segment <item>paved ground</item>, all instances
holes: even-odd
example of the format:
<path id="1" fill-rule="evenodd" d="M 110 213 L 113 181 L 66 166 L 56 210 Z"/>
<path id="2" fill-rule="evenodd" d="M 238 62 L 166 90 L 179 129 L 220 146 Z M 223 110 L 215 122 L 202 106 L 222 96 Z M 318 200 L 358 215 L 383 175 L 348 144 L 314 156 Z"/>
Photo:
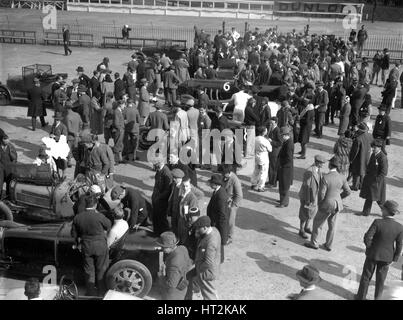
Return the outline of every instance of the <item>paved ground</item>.
<path id="1" fill-rule="evenodd" d="M 323 280 L 319 286 L 327 291 L 329 299 L 351 299 L 356 289 L 364 258 L 363 235 L 371 223 L 381 212 L 376 205 L 370 218 L 359 217 L 354 214 L 361 210 L 364 201 L 355 193 L 345 201 L 346 209 L 339 215 L 334 250 L 330 253 L 323 250 L 313 251 L 304 247 L 302 239 L 298 237 L 298 210 L 299 206 L 298 193 L 303 172 L 313 161 L 313 156 L 318 153 L 330 158 L 337 131 L 335 126 L 325 127 L 323 140 L 312 138 L 308 148 L 307 160 L 295 160 L 295 182 L 291 189 L 291 201 L 288 209 L 279 209 L 274 206 L 278 196 L 277 190 L 271 190 L 264 193 L 251 192 L 249 188 L 252 162 L 239 174 L 243 184 L 245 196 L 236 221 L 236 242 L 226 249 L 226 256 L 217 285 L 221 299 L 284 299 L 289 293 L 299 291 L 299 286 L 294 273 L 307 263 L 312 263 L 320 270 Z M 103 56 L 110 56 L 112 70 L 124 71 L 123 61 L 127 61 L 130 52 L 122 50 L 76 49 L 73 56 L 66 57 L 59 55 L 62 49 L 57 47 L 1 45 L 0 50 L 0 73 L 4 79 L 7 74 L 19 74 L 22 66 L 34 63 L 51 63 L 55 72 L 68 72 L 70 80 L 77 65 L 83 65 L 89 74 Z M 26 106 L 19 104 L 0 108 L 0 127 L 6 131 L 17 148 L 20 161 L 29 163 L 35 157 L 40 139 L 49 133 L 40 129 L 35 132 L 30 131 L 30 120 L 26 116 Z M 393 129 L 392 144 L 388 149 L 389 171 L 387 182 L 388 198 L 398 201 L 402 209 L 403 170 L 401 166 L 401 155 L 403 151 L 403 109 L 392 110 Z M 117 168 L 116 180 L 131 184 L 150 195 L 152 190 L 154 173 L 150 169 L 150 164 L 143 162 L 133 165 L 122 165 Z M 205 183 L 211 174 L 206 171 L 197 171 L 201 187 L 205 192 L 204 206 L 207 202 L 211 192 Z M 23 283 L 13 280 L 0 278 L 0 295 Z M 399 279 L 402 260 L 392 265 L 388 279 Z M 376 106 L 379 105 L 380 88 L 372 87 L 371 92 Z M 51 123 L 53 112 L 49 110 L 47 120 Z M 150 297 L 158 298 L 155 288 Z M 369 297 L 373 296 L 373 287 L 370 287 Z M 398 217 L 399 221 L 403 222 L 403 217 Z M 297 144 L 295 152 L 300 150 Z"/>

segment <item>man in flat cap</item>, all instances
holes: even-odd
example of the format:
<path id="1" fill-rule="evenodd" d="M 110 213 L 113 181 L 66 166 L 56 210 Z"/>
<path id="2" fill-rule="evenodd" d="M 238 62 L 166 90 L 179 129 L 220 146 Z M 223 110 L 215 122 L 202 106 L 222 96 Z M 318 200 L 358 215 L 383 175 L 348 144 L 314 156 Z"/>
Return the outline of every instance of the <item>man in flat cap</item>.
<path id="1" fill-rule="evenodd" d="M 277 178 L 279 182 L 279 194 L 280 198 L 279 203 L 276 207 L 281 208 L 286 208 L 289 204 L 289 191 L 290 187 L 293 183 L 293 161 L 294 147 L 294 143 L 291 138 L 291 129 L 286 126 L 280 128 L 280 133 L 283 142 L 280 150 L 278 156 L 278 173 Z"/>
<path id="2" fill-rule="evenodd" d="M 307 233 L 311 233 L 310 223 L 315 216 L 317 212 L 318 200 L 318 196 L 320 184 L 322 177 L 322 172 L 321 170 L 326 160 L 322 155 L 315 155 L 315 159 L 314 162 L 304 173 L 301 187 L 299 192 L 300 204 L 299 214 L 300 224 L 299 234 L 302 238 L 307 239 L 308 237 Z"/>
<path id="3" fill-rule="evenodd" d="M 173 232 L 168 231 L 161 234 L 156 243 L 161 246 L 164 253 L 164 259 L 166 274 L 160 278 L 162 299 L 165 300 L 184 300 L 187 290 L 188 284 L 188 280 L 186 279 L 186 275 L 191 266 L 191 261 L 186 247 L 182 245 L 178 245 L 179 242 Z"/>
<path id="4" fill-rule="evenodd" d="M 310 242 L 305 243 L 305 246 L 312 249 L 318 249 L 319 247 L 317 239 L 324 223 L 327 221 L 329 228 L 326 237 L 326 241 L 323 247 L 326 251 L 331 251 L 336 229 L 336 224 L 337 214 L 343 210 L 343 204 L 342 199 L 350 195 L 351 191 L 348 184 L 345 176 L 338 172 L 341 164 L 339 158 L 333 157 L 329 162 L 329 173 L 325 174 L 321 180 L 318 197 L 318 211 L 313 221 L 313 227 Z"/>
<path id="5" fill-rule="evenodd" d="M 192 298 L 193 285 L 195 284 L 199 287 L 204 300 L 218 300 L 218 294 L 214 284 L 218 278 L 221 259 L 221 252 L 220 248 L 221 244 L 221 239 L 220 232 L 215 227 L 211 226 L 211 219 L 207 216 L 201 216 L 193 225 L 198 241 L 194 263 L 196 267 L 190 271 L 187 275 L 189 282 L 188 290 L 185 298 L 191 300 Z"/>
<path id="6" fill-rule="evenodd" d="M 376 118 L 372 134 L 374 139 L 381 139 L 383 143 L 382 147 L 382 151 L 386 154 L 387 154 L 385 146 L 390 145 L 390 141 L 392 130 L 392 122 L 389 115 L 386 114 L 387 107 L 383 104 L 381 104 L 378 109 L 379 113 L 377 117 Z"/>
<path id="7" fill-rule="evenodd" d="M 369 284 L 376 269 L 375 295 L 375 299 L 381 298 L 389 267 L 392 262 L 397 262 L 402 253 L 403 241 L 403 226 L 394 219 L 395 215 L 400 213 L 398 209 L 398 203 L 392 200 L 388 200 L 381 206 L 382 214 L 382 219 L 376 219 L 372 224 L 364 236 L 364 243 L 366 247 L 366 258 L 364 264 L 358 291 L 355 297 L 358 300 L 365 300 Z"/>
<path id="8" fill-rule="evenodd" d="M 48 124 L 45 120 L 45 116 L 47 115 L 46 111 L 46 107 L 44 105 L 45 94 L 41 87 L 40 81 L 38 78 L 34 78 L 34 86 L 27 91 L 29 101 L 27 117 L 31 117 L 32 126 L 32 130 L 35 131 L 36 129 L 37 117 L 39 117 L 43 128 Z"/>
<path id="9" fill-rule="evenodd" d="M 360 195 L 361 198 L 365 199 L 365 201 L 362 213 L 363 216 L 367 216 L 370 214 L 372 206 L 372 202 L 375 201 L 381 206 L 382 206 L 386 199 L 386 183 L 385 179 L 387 175 L 388 171 L 388 160 L 386 155 L 381 150 L 383 146 L 383 140 L 377 139 L 371 143 L 372 153 L 366 168 L 366 174 L 363 180 Z"/>

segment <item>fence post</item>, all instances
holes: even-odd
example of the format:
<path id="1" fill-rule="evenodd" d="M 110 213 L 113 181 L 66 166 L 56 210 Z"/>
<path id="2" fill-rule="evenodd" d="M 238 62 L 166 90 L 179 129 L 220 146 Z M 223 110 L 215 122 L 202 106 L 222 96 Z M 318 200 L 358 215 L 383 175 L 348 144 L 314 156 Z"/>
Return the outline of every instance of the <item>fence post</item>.
<path id="1" fill-rule="evenodd" d="M 248 22 L 245 22 L 245 34 L 246 34 L 249 28 L 248 27 Z"/>
<path id="2" fill-rule="evenodd" d="M 225 21 L 223 21 L 222 26 L 222 32 L 225 33 Z"/>

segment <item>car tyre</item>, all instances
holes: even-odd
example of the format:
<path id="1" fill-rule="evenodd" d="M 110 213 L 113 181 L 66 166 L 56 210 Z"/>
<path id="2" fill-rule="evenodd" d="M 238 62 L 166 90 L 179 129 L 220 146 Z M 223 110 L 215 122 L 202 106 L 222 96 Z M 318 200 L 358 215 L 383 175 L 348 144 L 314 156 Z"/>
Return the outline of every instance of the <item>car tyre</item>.
<path id="1" fill-rule="evenodd" d="M 0 87 L 0 106 L 2 106 L 9 105 L 11 101 L 11 98 L 8 92 L 4 87 Z"/>
<path id="2" fill-rule="evenodd" d="M 13 220 L 13 215 L 11 210 L 4 202 L 0 201 L 0 220 L 14 221 Z"/>
<path id="3" fill-rule="evenodd" d="M 137 261 L 133 260 L 121 260 L 116 263 L 110 267 L 106 274 L 106 285 L 108 289 L 115 290 L 121 292 L 128 293 L 141 298 L 147 295 L 151 289 L 153 280 L 150 272 L 147 267 L 143 264 Z"/>

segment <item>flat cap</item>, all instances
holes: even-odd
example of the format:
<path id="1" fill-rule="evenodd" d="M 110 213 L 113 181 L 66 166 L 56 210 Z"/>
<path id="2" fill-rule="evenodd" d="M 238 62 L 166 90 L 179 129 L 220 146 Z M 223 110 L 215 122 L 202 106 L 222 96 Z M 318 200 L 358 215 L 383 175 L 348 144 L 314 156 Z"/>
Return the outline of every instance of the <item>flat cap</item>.
<path id="1" fill-rule="evenodd" d="M 325 157 L 321 155 L 318 154 L 317 156 L 316 154 L 314 158 L 316 162 L 318 162 L 325 163 L 326 161 Z"/>
<path id="2" fill-rule="evenodd" d="M 201 216 L 201 217 L 197 219 L 193 225 L 194 228 L 210 227 L 211 225 L 211 221 L 209 217 L 207 216 Z"/>
<path id="3" fill-rule="evenodd" d="M 401 212 L 398 210 L 399 206 L 397 202 L 392 200 L 388 200 L 380 207 L 386 210 L 393 215 L 395 214 L 399 214 Z"/>
<path id="4" fill-rule="evenodd" d="M 172 170 L 172 176 L 175 178 L 183 178 L 185 175 L 183 171 L 180 169 L 176 168 Z"/>

